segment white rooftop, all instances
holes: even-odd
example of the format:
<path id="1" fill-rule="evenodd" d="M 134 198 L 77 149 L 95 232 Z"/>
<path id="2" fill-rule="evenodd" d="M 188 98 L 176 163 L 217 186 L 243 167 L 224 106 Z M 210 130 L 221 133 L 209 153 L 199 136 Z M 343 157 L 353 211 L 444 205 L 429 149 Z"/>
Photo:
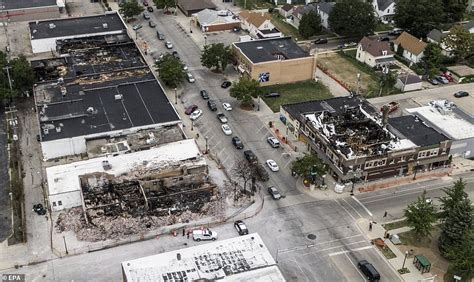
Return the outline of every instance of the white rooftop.
<path id="1" fill-rule="evenodd" d="M 430 123 L 433 127 L 437 128 L 444 133 L 449 137 L 455 140 L 459 140 L 466 139 L 474 137 L 474 124 L 461 117 L 452 111 L 443 111 L 440 107 L 439 110 L 435 107 L 430 105 L 416 108 L 408 109 L 406 110 L 410 113 L 416 113 L 426 122 Z"/>
<path id="2" fill-rule="evenodd" d="M 125 281 L 193 281 L 199 279 L 207 279 L 214 280 L 221 279 L 225 281 L 285 281 L 274 260 L 260 237 L 257 233 L 246 235 L 206 244 L 202 244 L 184 249 L 172 251 L 129 261 L 122 262 L 122 267 Z M 181 256 L 178 261 L 178 254 Z"/>
<path id="3" fill-rule="evenodd" d="M 194 139 L 187 139 L 175 142 L 169 143 L 147 150 L 115 156 L 107 156 L 56 166 L 46 168 L 49 193 L 51 195 L 80 190 L 80 183 L 79 176 L 90 173 L 105 172 L 114 176 L 118 176 L 133 172 L 135 168 L 140 167 L 151 170 L 164 166 L 168 163 L 196 159 L 201 162 L 205 162 L 196 144 Z M 108 161 L 110 169 L 105 170 L 103 166 L 103 161 Z"/>

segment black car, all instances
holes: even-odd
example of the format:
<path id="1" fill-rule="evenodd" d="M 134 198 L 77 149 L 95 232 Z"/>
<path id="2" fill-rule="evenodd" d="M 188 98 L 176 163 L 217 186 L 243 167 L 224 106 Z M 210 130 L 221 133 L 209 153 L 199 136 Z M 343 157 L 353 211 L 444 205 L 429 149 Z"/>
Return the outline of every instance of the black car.
<path id="1" fill-rule="evenodd" d="M 239 235 L 247 235 L 249 232 L 246 226 L 243 221 L 239 220 L 238 220 L 234 222 L 234 226 L 237 231 Z"/>
<path id="2" fill-rule="evenodd" d="M 37 213 L 39 215 L 45 215 L 46 213 L 46 209 L 44 209 L 43 205 L 39 203 L 34 205 L 33 206 L 33 211 Z"/>
<path id="3" fill-rule="evenodd" d="M 465 97 L 469 96 L 469 93 L 465 91 L 458 91 L 460 92 L 456 92 L 454 95 L 454 97 L 458 98 Z"/>
<path id="4" fill-rule="evenodd" d="M 384 42 L 389 42 L 390 40 L 390 38 L 388 37 L 380 37 L 380 39 L 379 40 L 383 42 L 386 41 Z"/>
<path id="5" fill-rule="evenodd" d="M 258 164 L 255 166 L 254 175 L 259 181 L 268 181 L 269 179 L 269 175 L 267 171 L 263 165 L 262 164 Z"/>
<path id="6" fill-rule="evenodd" d="M 317 44 L 324 44 L 328 43 L 328 40 L 325 38 L 321 38 L 317 39 L 312 43 Z"/>
<path id="7" fill-rule="evenodd" d="M 225 89 L 231 86 L 233 84 L 231 82 L 226 80 L 227 81 L 224 81 L 221 85 L 221 87 Z"/>
<path id="8" fill-rule="evenodd" d="M 246 150 L 245 152 L 244 150 L 244 155 L 248 162 L 252 163 L 256 163 L 258 161 L 256 155 L 250 150 Z"/>
<path id="9" fill-rule="evenodd" d="M 202 90 L 201 89 L 200 94 L 204 100 L 208 100 L 209 98 L 209 96 L 206 90 Z"/>
<path id="10" fill-rule="evenodd" d="M 159 32 L 160 31 L 155 32 L 157 33 L 157 36 L 159 40 L 164 40 L 165 39 L 164 35 Z"/>
<path id="11" fill-rule="evenodd" d="M 149 22 L 149 26 L 153 28 L 157 26 L 156 25 L 153 21 L 150 20 Z"/>
<path id="12" fill-rule="evenodd" d="M 215 102 L 212 100 L 208 100 L 208 103 L 207 104 L 209 108 L 211 111 L 215 111 L 217 110 L 217 106 Z"/>
<path id="13" fill-rule="evenodd" d="M 180 59 L 179 55 L 177 51 L 173 51 L 172 53 L 173 57 L 177 58 L 175 59 Z"/>
<path id="14" fill-rule="evenodd" d="M 232 139 L 232 144 L 233 144 L 235 148 L 239 149 L 243 149 L 244 147 L 243 143 L 242 142 L 239 137 L 235 136 Z"/>
<path id="15" fill-rule="evenodd" d="M 227 117 L 222 113 L 218 113 L 217 116 L 218 120 L 222 123 L 227 123 L 228 121 Z"/>
<path id="16" fill-rule="evenodd" d="M 380 275 L 373 265 L 366 261 L 366 260 L 362 260 L 358 262 L 358 267 L 361 271 L 368 279 L 369 281 L 374 282 L 380 281 Z"/>
<path id="17" fill-rule="evenodd" d="M 270 93 L 266 93 L 265 92 L 264 97 L 269 98 L 273 98 L 280 97 L 280 93 L 276 92 L 268 92 Z"/>
<path id="18" fill-rule="evenodd" d="M 152 7 L 150 6 L 148 6 L 147 9 L 148 12 L 153 12 L 154 11 Z"/>

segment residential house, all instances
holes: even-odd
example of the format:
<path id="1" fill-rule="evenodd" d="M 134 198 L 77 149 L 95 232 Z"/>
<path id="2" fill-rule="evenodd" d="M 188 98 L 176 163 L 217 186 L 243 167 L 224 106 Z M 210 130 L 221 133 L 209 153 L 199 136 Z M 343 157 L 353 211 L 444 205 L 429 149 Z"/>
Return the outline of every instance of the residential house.
<path id="1" fill-rule="evenodd" d="M 365 36 L 359 43 L 357 49 L 356 58 L 357 60 L 370 66 L 371 67 L 378 67 L 387 66 L 395 62 L 394 53 L 391 49 L 389 43 L 385 41 L 381 41 L 377 39 L 371 39 Z"/>
<path id="2" fill-rule="evenodd" d="M 471 20 L 469 21 L 463 25 L 466 30 L 471 34 L 474 34 L 474 20 Z"/>
<path id="3" fill-rule="evenodd" d="M 396 82 L 395 87 L 399 89 L 403 92 L 418 90 L 422 89 L 422 85 L 423 83 L 420 77 L 416 75 L 409 74 L 405 74 L 397 77 L 397 81 Z"/>
<path id="4" fill-rule="evenodd" d="M 291 4 L 286 4 L 279 8 L 279 14 L 285 18 L 286 18 L 292 15 L 293 11 L 295 8 L 295 6 Z"/>
<path id="5" fill-rule="evenodd" d="M 233 14 L 229 11 L 218 11 L 207 9 L 205 9 L 193 15 L 195 19 L 196 24 L 201 28 L 202 32 L 211 32 L 225 30 L 229 30 L 235 28 L 240 28 L 240 20 Z"/>
<path id="6" fill-rule="evenodd" d="M 403 32 L 394 42 L 394 49 L 397 53 L 401 52 L 403 57 L 412 63 L 416 63 L 420 62 L 423 57 L 423 53 L 428 43 L 423 42 L 422 40 L 415 37 L 407 32 Z M 401 48 L 401 51 L 398 50 Z"/>
<path id="7" fill-rule="evenodd" d="M 437 29 L 433 29 L 428 33 L 427 38 L 428 43 L 432 43 L 437 44 L 439 45 L 442 51 L 442 54 L 449 57 L 453 55 L 452 52 L 451 48 L 449 48 L 443 43 L 443 39 L 449 34 L 449 31 L 441 31 Z"/>
<path id="8" fill-rule="evenodd" d="M 294 9 L 292 16 L 292 20 L 291 24 L 297 28 L 299 27 L 299 24 L 302 18 L 302 16 L 310 11 L 314 11 L 317 12 L 317 3 L 310 3 L 304 6 L 299 6 Z"/>
<path id="9" fill-rule="evenodd" d="M 390 23 L 393 21 L 393 17 L 395 13 L 395 1 L 393 0 L 373 0 L 373 4 L 374 10 L 378 18 L 384 23 Z"/>
<path id="10" fill-rule="evenodd" d="M 323 2 L 317 4 L 317 11 L 321 19 L 321 24 L 325 29 L 329 29 L 329 21 L 328 23 L 329 16 L 333 9 L 335 5 L 335 2 Z"/>
<path id="11" fill-rule="evenodd" d="M 271 21 L 271 16 L 267 13 L 253 12 L 247 11 L 242 11 L 239 15 L 241 22 L 241 26 L 243 29 L 248 31 L 250 35 L 254 38 L 266 38 L 281 37 L 282 33 L 273 25 Z"/>
<path id="12" fill-rule="evenodd" d="M 283 37 L 279 38 L 273 38 L 234 43 L 233 46 L 238 62 L 237 68 L 242 74 L 259 81 L 262 86 L 289 83 L 313 79 L 316 71 L 316 57 L 310 54 L 299 46 L 289 37 Z"/>

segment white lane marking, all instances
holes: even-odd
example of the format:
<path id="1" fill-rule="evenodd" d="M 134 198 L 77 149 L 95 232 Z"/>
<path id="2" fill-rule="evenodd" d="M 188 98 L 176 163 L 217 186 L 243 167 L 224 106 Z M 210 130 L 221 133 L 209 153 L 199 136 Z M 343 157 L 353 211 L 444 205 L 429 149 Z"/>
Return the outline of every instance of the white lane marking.
<path id="1" fill-rule="evenodd" d="M 361 247 L 359 248 L 346 250 L 332 253 L 329 254 L 329 256 L 334 256 L 348 253 L 358 251 L 364 250 L 371 249 L 374 247 L 372 246 L 364 246 L 366 247 Z"/>
<path id="2" fill-rule="evenodd" d="M 369 243 L 365 240 L 361 240 L 363 241 L 359 241 L 345 244 L 336 246 L 330 247 L 323 249 L 321 249 L 314 251 L 302 254 L 301 256 L 304 256 L 312 254 L 326 251 L 334 249 L 341 248 L 341 249 L 347 246 L 352 245 L 364 243 Z"/>
<path id="3" fill-rule="evenodd" d="M 319 245 L 331 243 L 338 241 L 340 241 L 357 237 L 363 237 L 363 235 L 359 234 L 358 235 L 354 235 L 338 239 L 335 239 L 327 241 L 321 242 L 314 244 L 302 246 L 294 247 L 295 248 L 281 249 L 280 248 L 279 253 L 284 253 L 299 250 L 305 249 L 318 246 Z M 270 197 L 269 195 L 266 196 Z"/>
<path id="4" fill-rule="evenodd" d="M 341 199 L 356 212 L 360 218 L 363 218 L 363 216 L 350 204 L 343 198 Z"/>
<path id="5" fill-rule="evenodd" d="M 354 267 L 361 277 L 362 277 L 363 281 L 366 281 L 365 277 L 363 276 L 359 269 L 352 261 L 347 254 L 346 252 L 345 255 L 350 262 Z"/>
<path id="6" fill-rule="evenodd" d="M 351 196 L 351 198 L 359 204 L 369 215 L 370 216 L 372 217 L 374 215 L 367 209 L 368 208 L 364 206 L 355 196 Z"/>
<path id="7" fill-rule="evenodd" d="M 346 211 L 353 220 L 356 221 L 356 219 L 345 207 L 341 205 L 337 199 L 334 199 L 335 202 Z"/>

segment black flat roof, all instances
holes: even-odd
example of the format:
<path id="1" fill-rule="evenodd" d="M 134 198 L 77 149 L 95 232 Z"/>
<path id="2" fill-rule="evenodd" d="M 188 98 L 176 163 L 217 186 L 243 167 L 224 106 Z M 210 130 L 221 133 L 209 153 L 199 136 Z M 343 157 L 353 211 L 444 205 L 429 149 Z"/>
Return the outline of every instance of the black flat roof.
<path id="1" fill-rule="evenodd" d="M 285 59 L 292 59 L 308 57 L 310 56 L 308 52 L 305 51 L 301 48 L 289 37 L 282 37 L 280 38 L 276 38 L 257 40 L 250 41 L 244 42 L 234 43 L 235 46 L 240 49 L 242 53 L 246 55 L 253 63 L 259 63 L 278 60 L 282 59 L 281 56 Z"/>
<path id="2" fill-rule="evenodd" d="M 392 127 L 408 139 L 418 146 L 422 147 L 434 145 L 438 144 L 449 139 L 448 137 L 434 129 L 426 124 L 420 119 L 415 116 L 409 115 L 389 119 L 388 122 Z"/>
<path id="3" fill-rule="evenodd" d="M 49 20 L 33 22 L 29 22 L 30 35 L 32 39 L 53 38 L 77 35 L 81 35 L 116 31 L 125 30 L 126 28 L 117 13 L 108 13 L 103 15 L 61 19 Z"/>
<path id="4" fill-rule="evenodd" d="M 316 100 L 312 101 L 281 105 L 292 117 L 297 118 L 300 122 L 304 122 L 301 115 L 315 113 L 323 111 L 328 111 L 332 112 L 337 115 L 344 113 L 344 106 L 355 107 L 361 104 L 363 109 L 370 114 L 376 113 L 376 109 L 373 108 L 365 99 L 361 99 L 355 96 L 348 96 L 344 97 L 337 97 L 328 99 L 320 100 Z"/>
<path id="5" fill-rule="evenodd" d="M 56 0 L 3 0 L 5 1 L 0 1 L 0 4 L 4 3 L 5 7 L 6 10 L 10 10 L 28 8 L 32 8 L 48 6 L 57 6 L 57 4 Z"/>

